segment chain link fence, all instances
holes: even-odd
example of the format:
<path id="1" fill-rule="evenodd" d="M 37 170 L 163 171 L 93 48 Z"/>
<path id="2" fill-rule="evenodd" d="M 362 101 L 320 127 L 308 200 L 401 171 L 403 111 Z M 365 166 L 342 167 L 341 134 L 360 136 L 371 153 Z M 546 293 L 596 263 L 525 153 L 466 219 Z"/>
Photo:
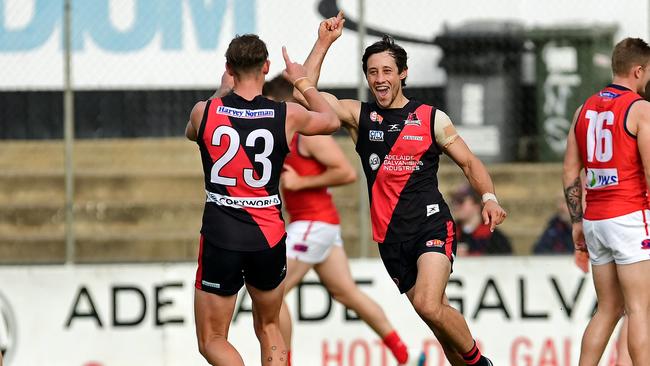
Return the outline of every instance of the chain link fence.
<path id="1" fill-rule="evenodd" d="M 529 254 L 535 238 L 543 229 L 534 217 L 555 211 L 554 192 L 559 190 L 557 165 L 525 165 L 533 182 L 510 179 L 519 168 L 509 169 L 502 164 L 556 162 L 561 157 L 571 114 L 580 102 L 609 80 L 609 53 L 614 43 L 626 36 L 648 37 L 648 1 L 535 1 L 529 0 L 441 2 L 423 1 L 298 0 L 284 1 L 237 0 L 71 0 L 71 76 L 74 100 L 76 188 L 75 203 L 77 261 L 194 259 L 201 211 L 200 165 L 195 147 L 181 139 L 193 102 L 211 97 L 224 69 L 224 52 L 234 34 L 257 33 L 269 46 L 272 77 L 282 70 L 281 46 L 286 46 L 293 60 L 304 60 L 314 42 L 319 21 L 344 10 L 347 30 L 331 49 L 323 67 L 320 86 L 342 97 L 355 97 L 365 81 L 360 69 L 361 44 L 370 44 L 387 32 L 410 53 L 407 95 L 447 111 L 472 149 L 495 169 L 498 188 L 508 197 L 511 223 L 503 227 L 517 242 L 515 253 Z M 0 249 L 6 262 L 63 260 L 63 162 L 64 0 L 0 0 L 0 140 L 0 166 L 2 175 Z M 366 189 L 362 186 L 335 189 L 337 202 L 345 217 L 346 240 L 351 255 L 376 255 L 367 235 L 367 209 L 359 200 Z M 442 190 L 446 193 L 459 181 L 457 169 L 447 175 L 443 165 Z M 351 143 L 341 135 L 340 141 L 351 160 L 356 161 Z M 537 184 L 544 194 L 524 189 L 517 184 Z"/>

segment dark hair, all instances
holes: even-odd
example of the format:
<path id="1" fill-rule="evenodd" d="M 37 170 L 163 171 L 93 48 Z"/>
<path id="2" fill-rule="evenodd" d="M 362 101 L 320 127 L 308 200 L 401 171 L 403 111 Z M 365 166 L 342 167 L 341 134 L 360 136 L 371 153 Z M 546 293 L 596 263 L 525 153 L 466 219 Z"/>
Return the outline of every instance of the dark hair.
<path id="1" fill-rule="evenodd" d="M 624 76 L 629 72 L 631 68 L 639 65 L 645 67 L 650 60 L 650 48 L 646 42 L 639 38 L 625 38 L 616 45 L 612 53 L 612 70 L 614 75 Z"/>
<path id="2" fill-rule="evenodd" d="M 387 35 L 383 35 L 382 39 L 367 47 L 362 57 L 362 66 L 364 74 L 367 74 L 367 63 L 370 56 L 381 52 L 388 51 L 395 60 L 399 73 L 408 68 L 407 63 L 407 53 L 402 47 L 396 44 L 391 36 Z M 406 78 L 401 80 L 401 85 L 406 86 Z"/>
<path id="3" fill-rule="evenodd" d="M 247 73 L 261 68 L 264 63 L 268 58 L 268 51 L 265 44 L 257 35 L 251 34 L 246 34 L 242 35 L 238 35 L 231 41 L 225 54 L 227 64 L 231 67 L 233 71 L 236 75 L 240 75 L 240 73 Z"/>
<path id="4" fill-rule="evenodd" d="M 281 75 L 277 75 L 272 79 L 264 83 L 263 90 L 262 94 L 276 101 L 287 101 L 292 99 L 293 91 L 293 85 L 288 81 Z"/>

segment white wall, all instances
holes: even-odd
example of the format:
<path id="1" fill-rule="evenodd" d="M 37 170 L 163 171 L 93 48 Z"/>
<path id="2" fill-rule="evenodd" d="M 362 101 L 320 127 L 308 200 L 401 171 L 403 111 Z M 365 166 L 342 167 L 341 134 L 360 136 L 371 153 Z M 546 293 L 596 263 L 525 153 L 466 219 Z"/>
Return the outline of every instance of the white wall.
<path id="1" fill-rule="evenodd" d="M 192 305 L 194 264 L 142 265 L 36 266 L 3 266 L 0 272 L 0 346 L 9 345 L 6 366 L 52 365 L 87 365 L 91 360 L 101 365 L 205 365 L 196 348 Z M 591 280 L 575 268 L 571 257 L 509 258 L 460 258 L 455 267 L 454 282 L 449 284 L 447 294 L 457 308 L 462 300 L 464 314 L 484 353 L 499 365 L 522 366 L 576 366 L 581 334 L 590 316 L 595 300 Z M 376 337 L 363 322 L 345 319 L 344 307 L 336 303 L 328 310 L 329 299 L 320 285 L 310 284 L 300 290 L 302 320 L 297 319 L 297 291 L 291 292 L 288 301 L 294 315 L 294 360 L 296 365 L 330 366 L 393 365 L 391 357 L 383 352 Z M 382 306 L 410 348 L 414 358 L 424 349 L 429 356 L 429 366 L 438 364 L 442 354 L 435 340 L 411 308 L 404 296 L 400 295 L 378 260 L 353 260 L 351 264 L 355 279 L 366 283 L 361 287 Z M 239 312 L 231 328 L 231 340 L 242 354 L 247 364 L 258 364 L 258 346 L 253 332 L 250 312 Z M 240 295 L 239 308 L 250 309 L 250 299 Z M 304 318 L 323 318 L 310 321 Z"/>

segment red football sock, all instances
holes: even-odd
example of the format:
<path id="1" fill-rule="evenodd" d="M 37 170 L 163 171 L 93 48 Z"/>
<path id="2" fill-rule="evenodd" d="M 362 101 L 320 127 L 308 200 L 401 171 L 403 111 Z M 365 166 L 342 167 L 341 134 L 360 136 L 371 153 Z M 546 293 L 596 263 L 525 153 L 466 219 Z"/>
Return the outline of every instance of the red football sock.
<path id="1" fill-rule="evenodd" d="M 393 355 L 400 364 L 405 364 L 408 360 L 408 350 L 406 346 L 395 330 L 391 332 L 383 338 L 383 343 L 389 348 Z"/>
<path id="2" fill-rule="evenodd" d="M 291 366 L 291 350 L 287 350 L 287 366 Z"/>

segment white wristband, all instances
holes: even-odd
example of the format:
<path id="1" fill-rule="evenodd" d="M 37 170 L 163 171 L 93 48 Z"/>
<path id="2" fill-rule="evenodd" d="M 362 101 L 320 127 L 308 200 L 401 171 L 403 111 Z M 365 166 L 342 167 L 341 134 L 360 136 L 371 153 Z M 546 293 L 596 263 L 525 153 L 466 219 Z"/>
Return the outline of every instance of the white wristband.
<path id="1" fill-rule="evenodd" d="M 484 204 L 489 200 L 491 200 L 498 204 L 498 201 L 496 195 L 492 193 L 488 192 L 489 193 L 484 193 L 482 196 L 482 201 Z"/>

